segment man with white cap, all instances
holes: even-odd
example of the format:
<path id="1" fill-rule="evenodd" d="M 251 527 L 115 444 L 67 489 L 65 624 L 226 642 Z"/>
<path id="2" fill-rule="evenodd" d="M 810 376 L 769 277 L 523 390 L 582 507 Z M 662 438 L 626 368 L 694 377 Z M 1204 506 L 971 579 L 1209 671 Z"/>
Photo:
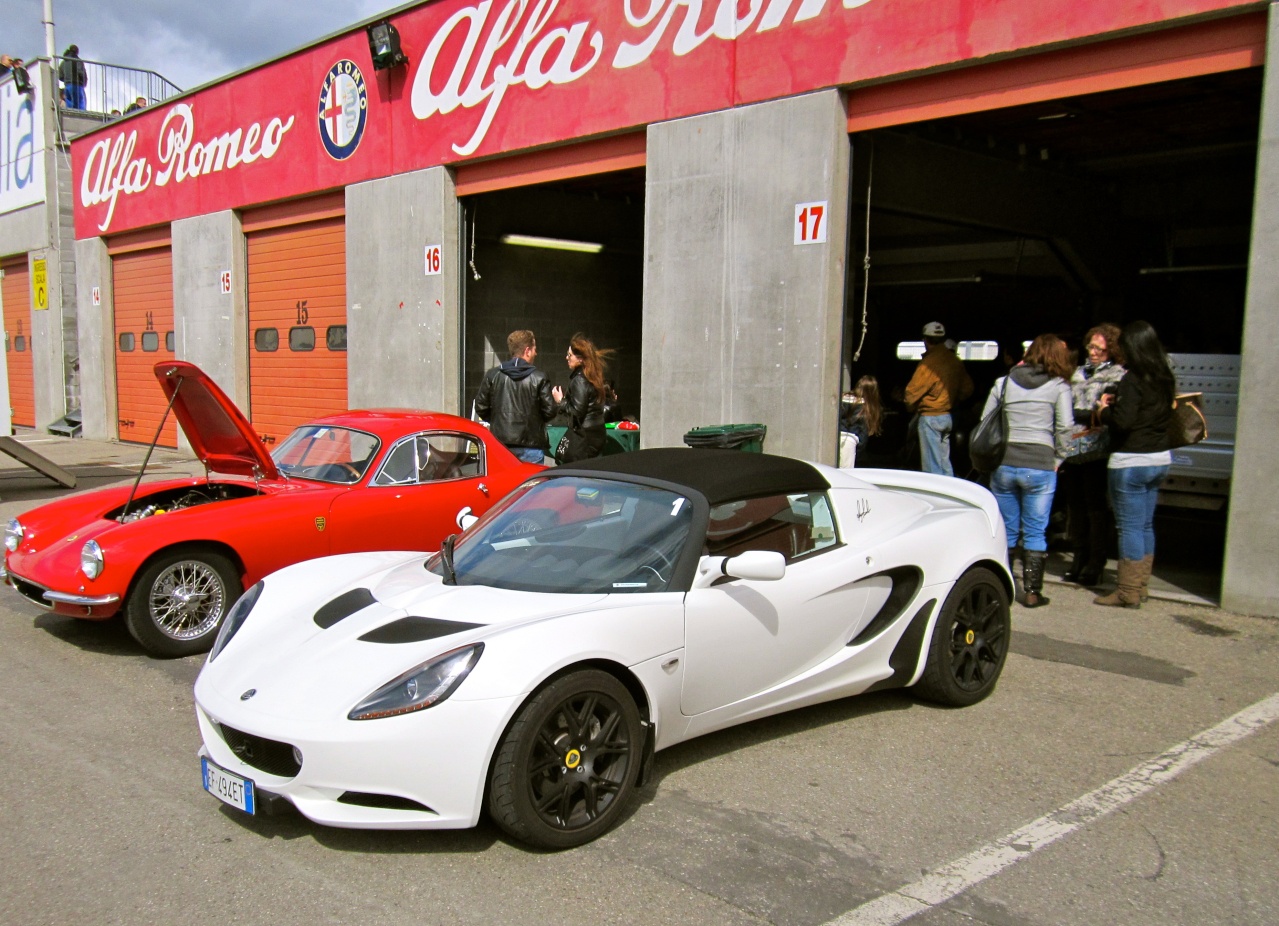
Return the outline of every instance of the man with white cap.
<path id="1" fill-rule="evenodd" d="M 917 413 L 922 469 L 926 472 L 954 476 L 950 458 L 950 436 L 953 424 L 952 409 L 972 395 L 974 388 L 972 380 L 954 351 L 946 347 L 946 329 L 939 321 L 926 323 L 923 329 L 925 352 L 905 390 L 904 398 L 908 410 Z"/>

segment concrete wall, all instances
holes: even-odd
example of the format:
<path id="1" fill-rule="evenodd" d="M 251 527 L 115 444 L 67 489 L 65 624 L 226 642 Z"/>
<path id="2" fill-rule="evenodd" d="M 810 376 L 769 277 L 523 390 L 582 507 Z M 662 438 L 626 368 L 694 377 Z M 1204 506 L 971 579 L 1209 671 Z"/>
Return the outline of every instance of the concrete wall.
<path id="1" fill-rule="evenodd" d="M 175 352 L 177 358 L 197 364 L 243 409 L 248 409 L 248 346 L 246 250 L 239 215 L 232 210 L 172 222 L 172 232 Z M 221 292 L 221 273 L 231 270 L 232 282 L 229 294 Z"/>
<path id="2" fill-rule="evenodd" d="M 48 241 L 48 230 L 44 203 L 40 203 L 0 215 L 0 257 L 11 257 L 44 247 Z"/>
<path id="3" fill-rule="evenodd" d="M 460 410 L 460 311 L 458 209 L 452 174 L 447 168 L 439 167 L 349 186 L 346 193 L 348 340 L 348 400 L 351 408 L 406 407 L 453 412 Z M 428 245 L 442 245 L 441 273 L 428 276 L 425 272 L 425 250 Z"/>
<path id="4" fill-rule="evenodd" d="M 643 334 L 645 348 L 643 446 L 679 445 L 689 427 L 712 424 L 762 422 L 769 427 L 765 450 L 827 462 L 835 462 L 850 151 L 841 95 L 830 91 L 650 126 L 648 130 Z M 827 243 L 794 245 L 795 205 L 822 201 L 826 202 Z"/>
<path id="5" fill-rule="evenodd" d="M 118 435 L 114 359 L 114 320 L 112 264 L 104 238 L 90 238 L 76 241 L 75 251 L 78 303 L 77 310 L 82 427 L 82 436 L 92 439 L 115 439 Z M 95 287 L 99 290 L 101 305 L 92 305 L 92 293 Z"/>
<path id="6" fill-rule="evenodd" d="M 1222 588 L 1222 606 L 1231 610 L 1279 617 L 1279 586 L 1273 579 L 1275 552 L 1279 547 L 1279 493 L 1275 489 L 1273 469 L 1279 449 L 1279 356 L 1273 346 L 1279 342 L 1279 182 L 1279 63 L 1268 53 L 1265 71 L 1251 245 L 1249 263 L 1233 473 Z M 1279 4 L 1270 4 L 1267 49 L 1279 48 Z"/>

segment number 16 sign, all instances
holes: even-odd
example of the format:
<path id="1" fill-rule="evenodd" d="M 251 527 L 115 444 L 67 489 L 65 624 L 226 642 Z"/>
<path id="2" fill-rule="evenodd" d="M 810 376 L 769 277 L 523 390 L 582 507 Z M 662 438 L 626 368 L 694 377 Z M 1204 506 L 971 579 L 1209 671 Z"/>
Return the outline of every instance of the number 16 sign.
<path id="1" fill-rule="evenodd" d="M 823 243 L 827 242 L 826 216 L 827 201 L 796 204 L 795 208 L 794 245 Z"/>

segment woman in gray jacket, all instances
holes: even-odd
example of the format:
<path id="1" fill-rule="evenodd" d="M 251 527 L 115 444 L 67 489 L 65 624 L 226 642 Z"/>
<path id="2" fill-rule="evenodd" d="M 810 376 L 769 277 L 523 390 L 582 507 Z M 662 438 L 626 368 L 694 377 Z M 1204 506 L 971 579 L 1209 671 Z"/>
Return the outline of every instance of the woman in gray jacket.
<path id="1" fill-rule="evenodd" d="M 983 412 L 983 417 L 998 406 L 1003 395 L 1008 442 L 1002 463 L 991 476 L 991 488 L 1004 518 L 1010 555 L 1020 536 L 1024 550 L 1023 563 L 1024 606 L 1037 607 L 1050 603 L 1042 593 L 1044 567 L 1047 554 L 1047 530 L 1056 484 L 1056 471 L 1068 449 L 1073 426 L 1072 394 L 1068 382 L 1073 370 L 1066 344 L 1053 334 L 1036 336 L 1021 363 L 995 382 Z"/>

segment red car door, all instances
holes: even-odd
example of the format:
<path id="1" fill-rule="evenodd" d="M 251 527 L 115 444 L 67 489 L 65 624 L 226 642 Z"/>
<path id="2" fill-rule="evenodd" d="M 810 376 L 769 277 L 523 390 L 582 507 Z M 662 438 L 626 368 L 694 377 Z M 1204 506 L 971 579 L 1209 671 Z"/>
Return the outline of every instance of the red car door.
<path id="1" fill-rule="evenodd" d="M 331 504 L 329 526 L 332 553 L 384 550 L 436 550 L 445 537 L 458 531 L 455 518 L 461 509 L 468 506 L 479 515 L 504 493 L 488 484 L 484 443 L 474 436 L 453 432 L 424 432 L 400 440 L 390 449 L 380 468 L 365 487 L 343 493 Z"/>

